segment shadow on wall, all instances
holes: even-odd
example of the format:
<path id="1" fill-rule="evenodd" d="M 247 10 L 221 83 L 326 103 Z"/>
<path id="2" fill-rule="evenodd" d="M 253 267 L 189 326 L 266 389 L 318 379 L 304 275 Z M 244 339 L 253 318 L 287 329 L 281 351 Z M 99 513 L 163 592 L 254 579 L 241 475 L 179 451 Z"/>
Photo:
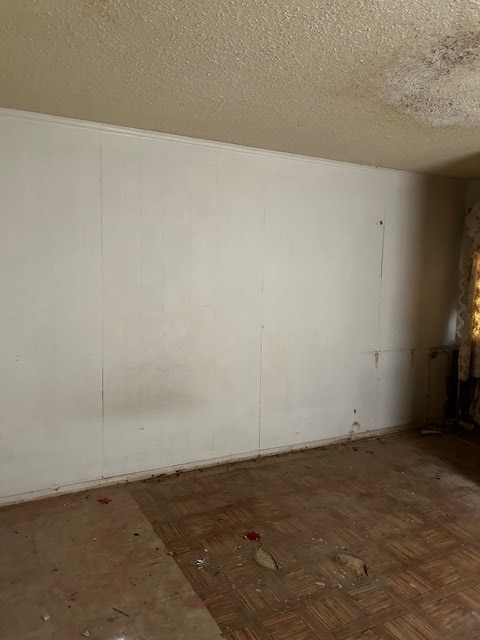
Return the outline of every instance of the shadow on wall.
<path id="1" fill-rule="evenodd" d="M 388 382 L 385 388 L 386 396 L 383 400 L 387 407 L 384 414 L 394 416 L 393 425 L 414 424 L 445 415 L 448 368 L 451 362 L 450 354 L 454 340 L 460 253 L 463 224 L 463 209 L 459 209 L 457 218 L 451 215 L 452 208 L 445 205 L 445 199 L 451 197 L 451 186 L 443 178 L 425 177 L 411 202 L 414 212 L 406 228 L 402 230 L 404 243 L 403 253 L 392 256 L 397 264 L 397 274 L 385 280 L 385 268 L 389 263 L 383 265 L 384 279 L 382 286 L 381 306 L 380 327 L 381 334 L 388 333 L 391 343 L 399 345 L 399 349 L 380 351 L 375 354 L 380 386 L 383 372 L 388 369 Z M 395 224 L 395 220 L 387 215 L 386 224 Z M 382 368 L 382 362 L 389 362 L 389 366 Z M 465 185 L 459 182 L 459 189 L 463 190 Z M 384 246 L 385 257 L 389 248 Z M 389 426 L 380 422 L 379 426 Z"/>

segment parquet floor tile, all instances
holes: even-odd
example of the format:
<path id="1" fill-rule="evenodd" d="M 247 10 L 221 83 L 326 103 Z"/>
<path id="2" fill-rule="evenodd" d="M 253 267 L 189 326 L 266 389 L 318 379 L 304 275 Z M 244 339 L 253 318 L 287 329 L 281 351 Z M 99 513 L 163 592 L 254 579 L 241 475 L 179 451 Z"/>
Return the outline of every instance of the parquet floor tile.
<path id="1" fill-rule="evenodd" d="M 417 431 L 392 436 L 227 465 L 131 484 L 130 491 L 228 640 L 480 640 L 480 444 L 477 437 L 456 433 L 420 438 Z M 339 552 L 360 556 L 368 567 L 368 575 L 359 578 L 335 560 Z M 257 545 L 273 554 L 280 568 L 275 572 L 256 564 L 254 555 Z M 252 542 L 243 537 L 248 530 L 260 532 L 261 542 Z"/>

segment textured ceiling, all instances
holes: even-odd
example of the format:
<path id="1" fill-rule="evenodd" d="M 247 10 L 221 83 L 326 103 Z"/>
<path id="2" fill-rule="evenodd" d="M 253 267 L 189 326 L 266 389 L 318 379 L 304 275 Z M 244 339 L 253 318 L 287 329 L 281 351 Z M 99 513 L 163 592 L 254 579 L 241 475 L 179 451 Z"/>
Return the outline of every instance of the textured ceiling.
<path id="1" fill-rule="evenodd" d="M 365 164 L 468 177 L 480 177 L 480 0 L 0 0 L 0 106 L 134 127 Z"/>

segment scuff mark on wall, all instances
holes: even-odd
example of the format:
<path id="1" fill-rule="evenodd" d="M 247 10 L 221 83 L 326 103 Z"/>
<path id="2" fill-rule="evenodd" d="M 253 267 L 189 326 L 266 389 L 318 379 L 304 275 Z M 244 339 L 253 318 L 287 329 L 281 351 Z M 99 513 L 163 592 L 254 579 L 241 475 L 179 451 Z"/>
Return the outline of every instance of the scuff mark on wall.
<path id="1" fill-rule="evenodd" d="M 354 421 L 352 424 L 349 434 L 352 437 L 356 434 L 360 432 L 361 426 L 359 422 L 358 421 Z"/>

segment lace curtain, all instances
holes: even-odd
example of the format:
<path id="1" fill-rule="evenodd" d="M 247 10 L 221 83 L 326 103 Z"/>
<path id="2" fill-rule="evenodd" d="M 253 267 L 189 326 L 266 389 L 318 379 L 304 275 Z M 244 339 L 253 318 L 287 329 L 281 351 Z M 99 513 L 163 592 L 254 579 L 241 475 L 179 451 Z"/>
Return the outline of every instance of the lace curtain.
<path id="1" fill-rule="evenodd" d="M 458 376 L 461 382 L 470 381 L 470 414 L 475 421 L 480 424 L 480 203 L 479 201 L 468 215 L 466 221 L 466 231 L 463 255 L 463 262 L 461 271 L 457 329 L 457 338 L 459 345 Z"/>

